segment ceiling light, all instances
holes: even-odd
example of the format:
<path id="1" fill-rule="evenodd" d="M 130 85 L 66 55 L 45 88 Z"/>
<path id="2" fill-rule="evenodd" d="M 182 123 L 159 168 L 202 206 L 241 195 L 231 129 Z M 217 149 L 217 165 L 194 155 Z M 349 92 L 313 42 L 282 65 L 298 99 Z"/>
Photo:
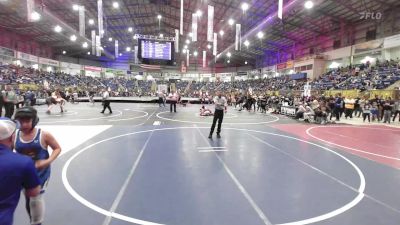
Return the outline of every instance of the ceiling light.
<path id="1" fill-rule="evenodd" d="M 165 36 L 162 34 L 160 34 L 159 37 L 162 38 Z"/>
<path id="2" fill-rule="evenodd" d="M 119 3 L 117 2 L 113 2 L 112 6 L 113 4 L 113 8 L 115 8 L 115 9 L 119 8 Z"/>
<path id="3" fill-rule="evenodd" d="M 133 32 L 133 28 L 131 27 L 129 27 L 128 30 L 128 32 Z"/>
<path id="4" fill-rule="evenodd" d="M 264 34 L 264 33 L 260 31 L 260 32 L 257 33 L 257 37 L 260 39 L 263 38 Z"/>
<path id="5" fill-rule="evenodd" d="M 227 54 L 227 57 L 231 57 L 231 53 L 229 51 Z"/>
<path id="6" fill-rule="evenodd" d="M 63 52 L 62 50 L 62 54 L 66 55 L 64 54 L 68 53 L 64 50 Z"/>
<path id="7" fill-rule="evenodd" d="M 208 49 L 211 49 L 211 45 L 209 43 L 207 46 Z"/>
<path id="8" fill-rule="evenodd" d="M 227 63 L 230 63 L 230 60 L 228 60 Z"/>
<path id="9" fill-rule="evenodd" d="M 93 19 L 89 19 L 88 23 L 91 25 L 95 24 L 94 23 L 94 20 Z"/>
<path id="10" fill-rule="evenodd" d="M 248 42 L 250 41 L 246 40 L 245 39 L 244 44 L 247 48 L 248 47 L 250 43 Z"/>
<path id="11" fill-rule="evenodd" d="M 201 10 L 197 10 L 196 13 L 197 16 L 200 17 L 201 17 L 203 13 L 202 12 Z"/>
<path id="12" fill-rule="evenodd" d="M 220 30 L 219 33 L 222 37 L 224 35 L 224 31 L 222 30 Z"/>
<path id="13" fill-rule="evenodd" d="M 108 41 L 111 42 L 112 42 L 113 38 L 112 40 L 112 37 L 109 37 Z"/>
<path id="14" fill-rule="evenodd" d="M 41 16 L 39 13 L 34 11 L 34 12 L 31 13 L 31 20 L 36 21 L 40 20 Z"/>
<path id="15" fill-rule="evenodd" d="M 186 44 L 190 44 L 190 40 L 187 39 L 185 42 Z"/>
<path id="16" fill-rule="evenodd" d="M 309 9 L 313 8 L 314 4 L 313 2 L 309 0 L 310 1 L 306 1 L 304 5 L 305 8 L 308 9 Z"/>
<path id="17" fill-rule="evenodd" d="M 104 34 L 106 32 L 103 30 L 101 30 L 101 34 Z"/>
<path id="18" fill-rule="evenodd" d="M 228 24 L 232 26 L 233 25 L 235 21 L 233 19 L 229 19 L 228 22 Z"/>
<path id="19" fill-rule="evenodd" d="M 122 53 L 119 53 L 119 56 L 122 56 Z"/>
<path id="20" fill-rule="evenodd" d="M 249 7 L 248 3 L 243 3 L 242 2 L 241 7 L 244 12 L 248 10 L 249 8 Z"/>
<path id="21" fill-rule="evenodd" d="M 186 49 L 184 49 L 183 48 L 182 53 L 186 53 Z"/>
<path id="22" fill-rule="evenodd" d="M 131 51 L 131 47 L 126 47 L 126 51 L 129 52 Z"/>
<path id="23" fill-rule="evenodd" d="M 89 52 L 87 52 L 87 55 L 91 55 L 91 53 Z"/>
<path id="24" fill-rule="evenodd" d="M 74 4 L 73 6 L 73 10 L 76 11 L 78 11 L 80 7 L 78 6 L 80 5 Z"/>
<path id="25" fill-rule="evenodd" d="M 196 52 L 195 50 L 193 54 L 195 55 L 193 56 L 195 56 L 199 55 L 198 54 L 197 50 Z"/>
<path id="26" fill-rule="evenodd" d="M 246 60 L 245 62 L 246 66 L 248 63 Z"/>
<path id="27" fill-rule="evenodd" d="M 161 15 L 158 15 L 157 18 L 158 19 L 160 20 L 162 17 Z"/>
<path id="28" fill-rule="evenodd" d="M 86 42 L 85 41 L 82 45 L 83 48 L 87 48 L 88 47 L 88 43 Z"/>
<path id="29" fill-rule="evenodd" d="M 77 38 L 76 35 L 71 35 L 70 40 L 74 42 L 78 39 Z"/>
<path id="30" fill-rule="evenodd" d="M 189 47 L 186 45 L 185 44 L 184 49 L 187 49 Z"/>
<path id="31" fill-rule="evenodd" d="M 135 39 L 136 41 L 137 37 L 136 34 L 134 37 L 133 35 L 133 39 Z"/>
<path id="32" fill-rule="evenodd" d="M 193 35 L 193 33 L 191 31 L 189 34 L 189 37 L 192 37 Z"/>
<path id="33" fill-rule="evenodd" d="M 54 31 L 58 33 L 60 33 L 62 31 L 62 27 L 58 25 L 57 24 L 54 28 Z"/>

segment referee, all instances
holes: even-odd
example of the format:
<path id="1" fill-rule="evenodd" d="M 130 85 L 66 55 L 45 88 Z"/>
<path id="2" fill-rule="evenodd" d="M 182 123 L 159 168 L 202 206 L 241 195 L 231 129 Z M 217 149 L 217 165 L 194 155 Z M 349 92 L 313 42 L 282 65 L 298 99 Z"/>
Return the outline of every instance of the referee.
<path id="1" fill-rule="evenodd" d="M 210 133 L 208 138 L 212 138 L 212 135 L 214 131 L 217 120 L 218 120 L 217 137 L 217 138 L 221 138 L 220 134 L 221 130 L 222 120 L 223 122 L 224 110 L 226 114 L 227 108 L 227 101 L 225 97 L 223 97 L 221 92 L 219 91 L 217 91 L 217 96 L 214 97 L 215 110 L 214 115 L 213 122 L 211 128 Z"/>

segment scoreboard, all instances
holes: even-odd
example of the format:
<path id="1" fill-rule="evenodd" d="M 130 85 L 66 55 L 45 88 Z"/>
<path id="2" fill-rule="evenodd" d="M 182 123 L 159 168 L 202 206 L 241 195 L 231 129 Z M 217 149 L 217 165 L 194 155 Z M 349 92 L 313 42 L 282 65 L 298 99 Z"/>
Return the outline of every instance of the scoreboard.
<path id="1" fill-rule="evenodd" d="M 166 60 L 168 61 L 172 60 L 172 43 L 167 41 L 151 40 L 142 39 L 140 42 L 141 58 L 146 59 Z"/>

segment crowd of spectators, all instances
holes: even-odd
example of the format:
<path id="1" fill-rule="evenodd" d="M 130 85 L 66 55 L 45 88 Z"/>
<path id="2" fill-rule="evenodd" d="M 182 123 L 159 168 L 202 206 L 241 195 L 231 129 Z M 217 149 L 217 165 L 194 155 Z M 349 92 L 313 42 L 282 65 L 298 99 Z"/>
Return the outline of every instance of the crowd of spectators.
<path id="1" fill-rule="evenodd" d="M 313 90 L 326 90 L 339 89 L 343 90 L 356 89 L 360 90 L 383 89 L 394 83 L 400 79 L 399 61 L 392 60 L 382 62 L 378 61 L 373 66 L 368 62 L 364 64 L 334 69 L 321 76 L 315 80 L 293 80 L 290 75 L 284 75 L 279 77 L 243 80 L 237 80 L 229 82 L 220 82 L 190 81 L 174 80 L 175 86 L 179 93 L 185 97 L 196 97 L 203 98 L 204 94 L 212 96 L 217 89 L 227 94 L 249 92 L 257 96 L 262 95 L 269 91 L 302 91 L 308 82 Z M 78 96 L 86 96 L 88 91 L 96 93 L 100 93 L 102 88 L 108 88 L 112 96 L 157 96 L 156 89 L 157 85 L 162 84 L 166 84 L 169 88 L 172 82 L 162 81 L 149 81 L 130 79 L 123 77 L 104 78 L 87 76 L 75 76 L 59 72 L 49 72 L 11 65 L 0 67 L 0 85 L 10 84 L 15 86 L 20 84 L 35 85 L 39 91 L 37 91 L 38 96 L 44 90 L 59 88 L 78 92 Z"/>

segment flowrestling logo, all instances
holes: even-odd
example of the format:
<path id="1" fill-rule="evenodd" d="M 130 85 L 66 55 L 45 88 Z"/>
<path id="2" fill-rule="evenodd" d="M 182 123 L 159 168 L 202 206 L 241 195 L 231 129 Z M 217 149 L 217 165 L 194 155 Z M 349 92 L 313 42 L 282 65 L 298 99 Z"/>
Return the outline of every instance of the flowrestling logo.
<path id="1" fill-rule="evenodd" d="M 360 19 L 364 19 L 366 20 L 370 19 L 375 20 L 380 20 L 382 17 L 382 13 L 378 12 L 367 12 L 365 11 L 360 13 Z"/>

